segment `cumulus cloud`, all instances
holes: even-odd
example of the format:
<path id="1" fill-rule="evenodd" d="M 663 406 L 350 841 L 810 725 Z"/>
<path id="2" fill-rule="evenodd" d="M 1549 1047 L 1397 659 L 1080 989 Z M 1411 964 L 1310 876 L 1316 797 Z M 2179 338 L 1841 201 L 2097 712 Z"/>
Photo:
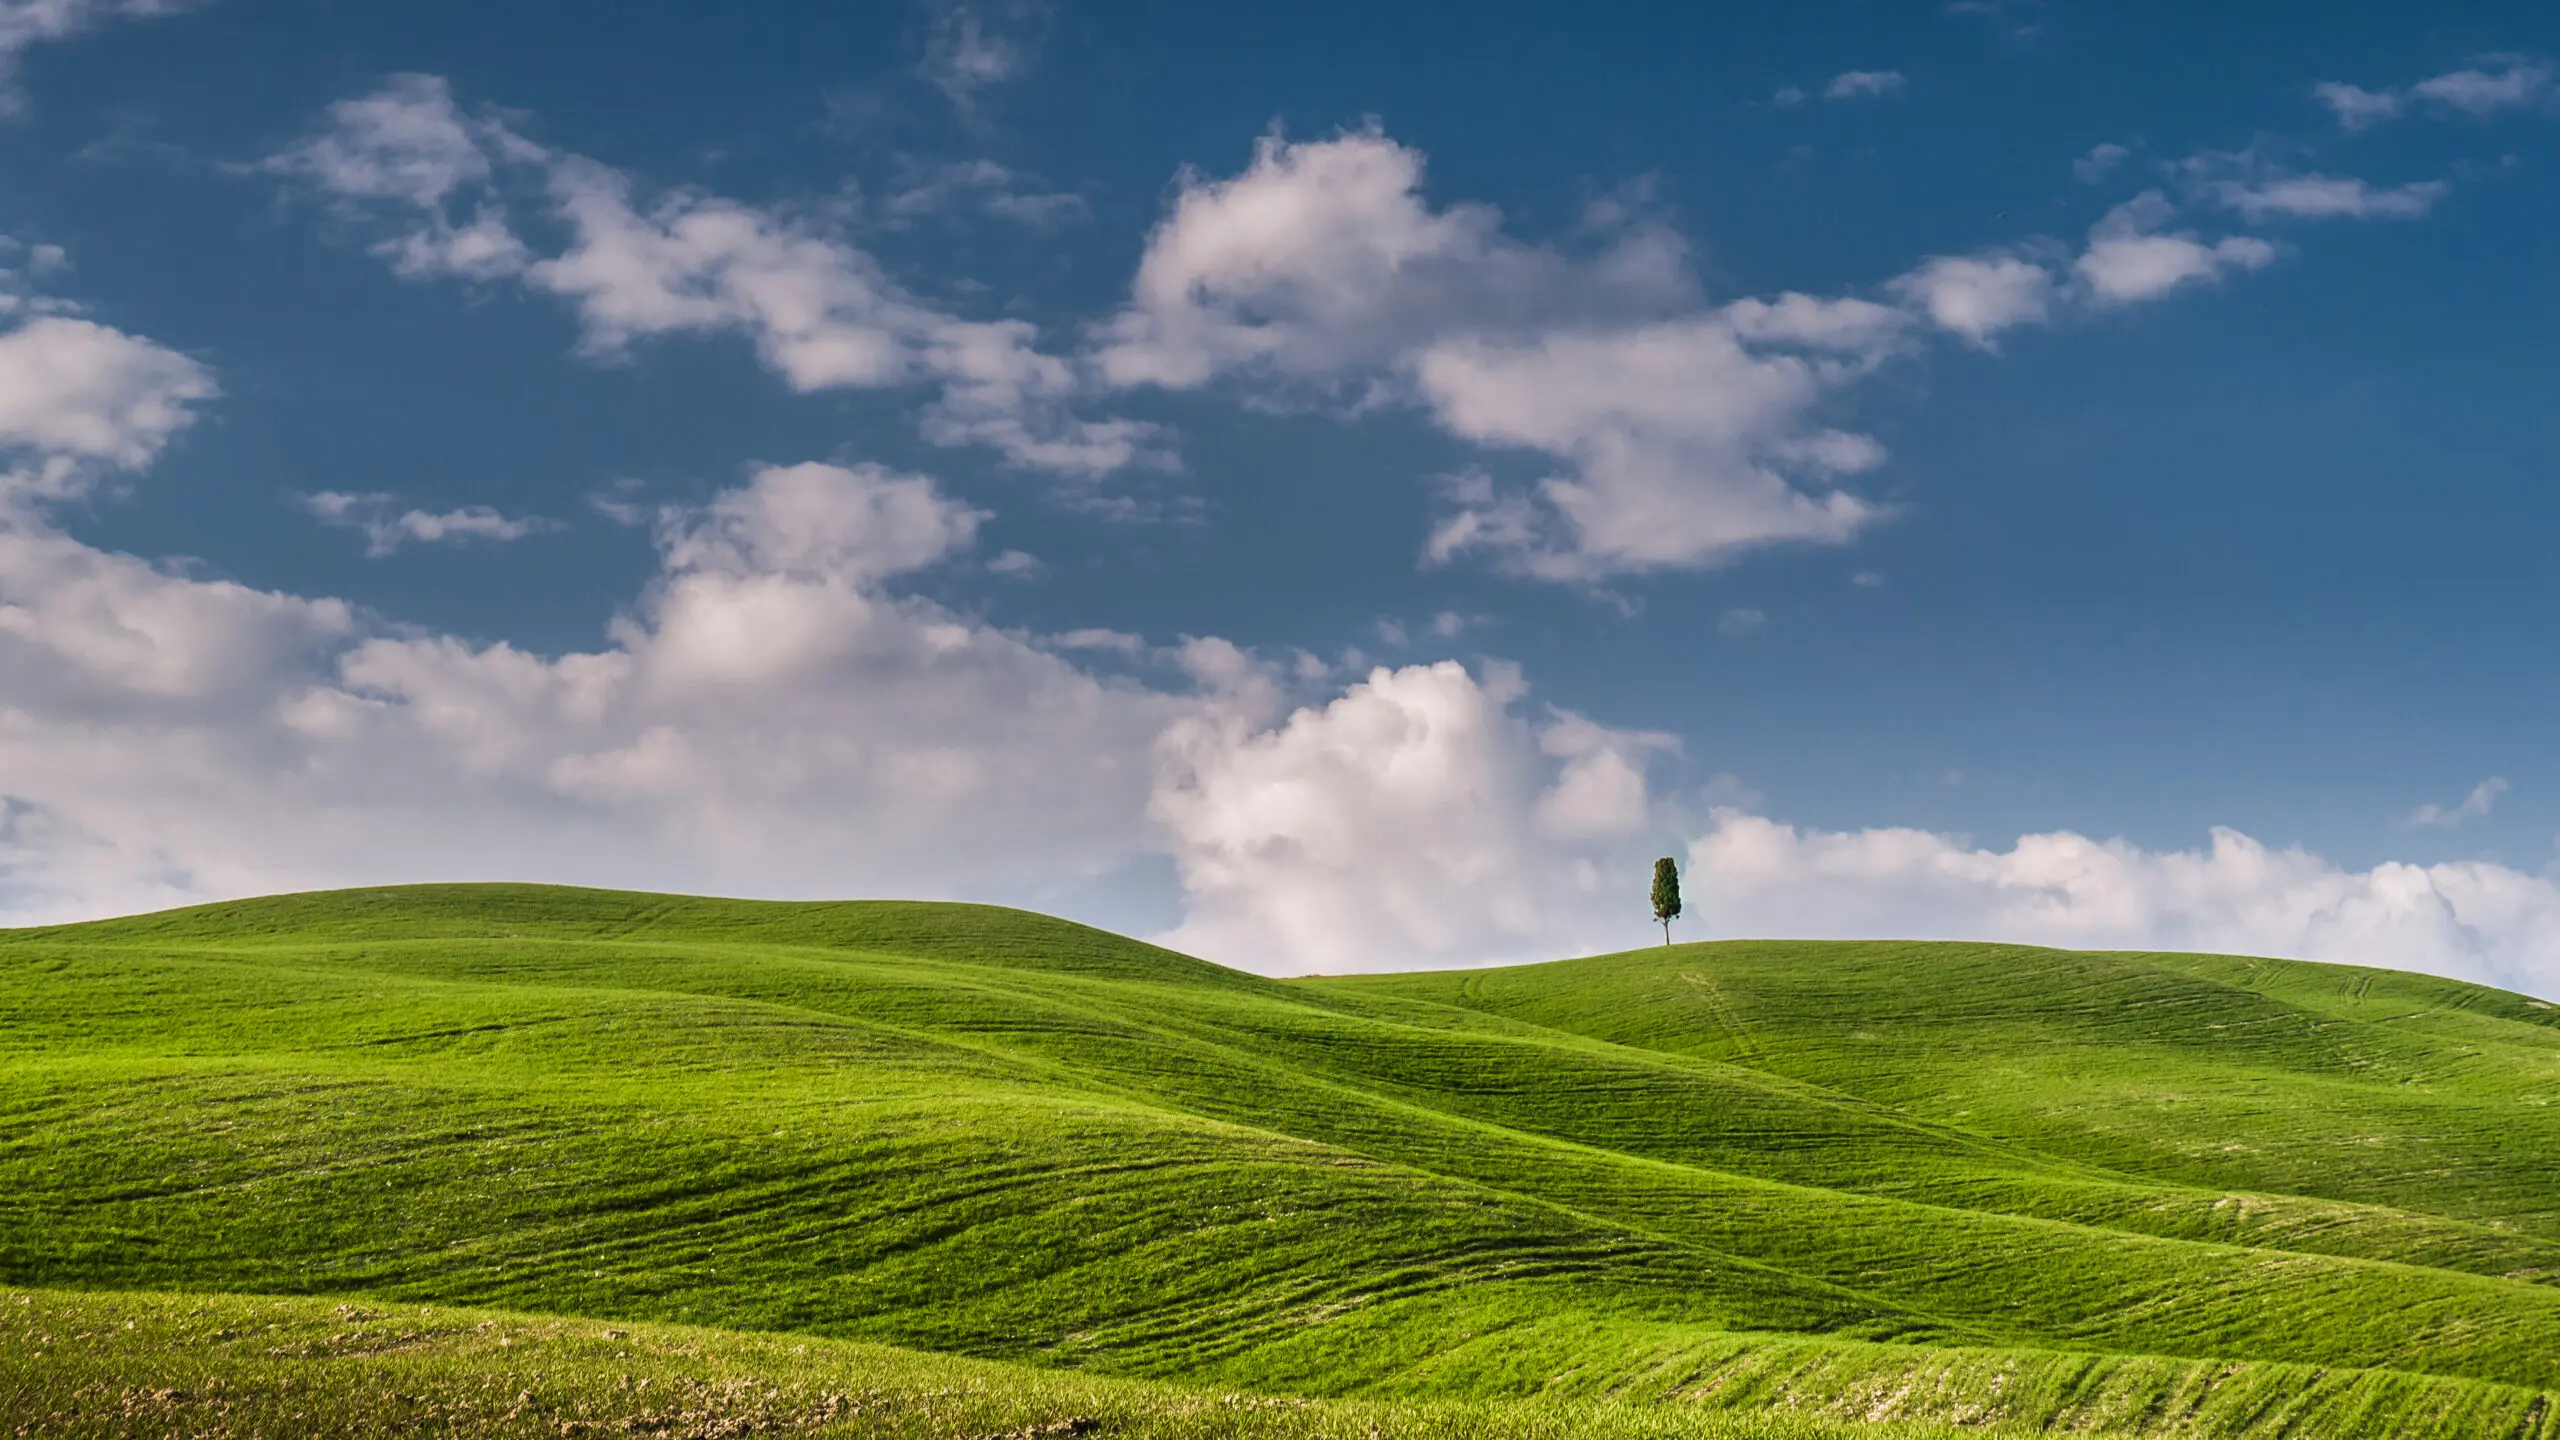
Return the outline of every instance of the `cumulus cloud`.
<path id="1" fill-rule="evenodd" d="M 1636 226 L 1584 264 L 1505 236 L 1499 211 L 1476 203 L 1434 208 L 1421 194 L 1424 156 L 1372 129 L 1304 143 L 1266 135 L 1245 172 L 1222 180 L 1186 172 L 1170 212 L 1149 238 L 1125 309 L 1099 328 L 1096 358 L 1105 376 L 1117 384 L 1193 388 L 1230 372 L 1283 380 L 1324 380 L 1347 368 L 1388 365 L 1445 332 L 1653 314 L 1695 298 L 1682 245 L 1659 227 Z"/>
<path id="2" fill-rule="evenodd" d="M 441 77 L 408 73 L 394 76 L 375 94 L 330 105 L 324 128 L 301 144 L 261 162 L 266 172 L 297 179 L 346 204 L 384 203 L 416 212 L 419 222 L 373 247 L 406 279 L 446 276 L 487 281 L 518 274 L 531 262 L 530 252 L 510 224 L 504 205 L 488 190 L 499 163 L 539 164 L 547 153 L 493 117 L 465 115 Z"/>
<path id="3" fill-rule="evenodd" d="M 1491 206 L 1430 204 L 1422 195 L 1423 156 L 1370 129 L 1306 143 L 1266 136 L 1245 172 L 1222 180 L 1187 175 L 1170 213 L 1150 239 L 1126 307 L 1097 332 L 1097 364 L 1117 384 L 1194 388 L 1228 375 L 1278 390 L 1361 381 L 1365 399 L 1384 395 L 1419 405 L 1450 433 L 1484 446 L 1542 453 L 1566 468 L 1530 489 L 1502 489 L 1479 472 L 1449 489 L 1454 505 L 1425 546 L 1435 561 L 1477 551 L 1522 573 L 1575 581 L 1630 570 L 1715 563 L 1758 544 L 1846 540 L 1879 512 L 1836 482 L 1881 462 L 1881 448 L 1815 420 L 1821 401 L 1892 354 L 1907 327 L 1903 312 L 1869 300 L 1791 295 L 1703 307 L 1677 237 L 1641 222 L 1612 231 L 1588 254 L 1572 254 L 1511 239 Z"/>
<path id="4" fill-rule="evenodd" d="M 1907 77 L 1899 71 L 1849 71 L 1835 76 L 1824 87 L 1823 98 L 1832 101 L 1882 97 L 1897 94 L 1907 88 Z"/>
<path id="5" fill-rule="evenodd" d="M 1719 564 L 1753 548 L 1783 543 L 1845 544 L 1886 514 L 1852 483 L 1887 459 L 1874 438 L 1827 422 L 1850 390 L 1933 328 L 1987 350 L 2001 331 L 2050 320 L 2061 306 L 2123 306 L 2273 261 L 2275 247 L 2249 235 L 2209 240 L 2167 226 L 2176 209 L 2157 191 L 2120 206 L 2098 225 L 2076 263 L 2051 243 L 1929 259 L 1879 287 L 1884 299 L 1792 293 L 1711 303 L 1701 294 L 1679 237 L 1618 210 L 1577 250 L 1516 240 L 1492 206 L 1426 198 L 1423 155 L 1371 128 L 1307 142 L 1266 135 L 1242 173 L 1218 178 L 1187 172 L 1141 259 L 1127 305 L 1093 332 L 1093 364 L 1114 385 L 1188 389 L 1242 383 L 1263 403 L 1410 404 L 1448 433 L 1485 449 L 1543 458 L 1551 472 L 1521 484 L 1475 466 L 1443 485 L 1444 509 L 1422 548 L 1427 564 L 1474 556 L 1520 574 L 1580 584 L 1628 573 Z M 2253 189 L 2234 199 L 2264 213 L 2319 204 L 2309 187 Z M 2422 187 L 2359 196 L 2372 214 L 2429 199 Z"/>
<path id="6" fill-rule="evenodd" d="M 377 247 L 402 274 L 511 278 L 576 308 L 586 354 L 610 362 L 661 336 L 738 334 L 794 390 L 932 386 L 919 431 L 937 445 L 990 447 L 1016 465 L 1087 477 L 1171 460 L 1156 425 L 1074 413 L 1099 390 L 1243 383 L 1266 405 L 1417 406 L 1445 431 L 1486 449 L 1543 457 L 1552 471 L 1522 484 L 1471 470 L 1424 542 L 1428 562 L 1473 555 L 1520 574 L 1582 584 L 1629 572 L 1717 565 L 1757 546 L 1847 543 L 1885 513 L 1852 483 L 1887 458 L 1874 438 L 1825 422 L 1843 394 L 1932 327 L 1987 349 L 2000 331 L 2049 319 L 2058 303 L 2129 304 L 2274 258 L 2266 241 L 2164 229 L 2171 207 L 2156 191 L 2118 208 L 2094 232 L 2067 295 L 2056 265 L 2028 249 L 1932 258 L 1880 287 L 1887 300 L 1796 294 L 1705 302 L 1679 237 L 1630 206 L 1610 206 L 1567 247 L 1514 239 L 1493 207 L 1426 199 L 1421 154 L 1371 128 L 1304 143 L 1266 135 L 1238 175 L 1185 174 L 1141 258 L 1125 306 L 1091 329 L 1081 354 L 1051 353 L 1027 321 L 966 319 L 911 295 L 830 219 L 684 189 L 645 196 L 629 174 L 525 140 L 500 115 L 464 113 L 441 80 L 411 76 L 333 108 L 321 132 L 268 164 L 342 202 L 410 217 Z M 2356 206 L 2378 215 L 2430 199 L 2427 188 L 2333 193 L 2322 176 L 2234 191 L 2231 203 L 2261 214 Z M 961 166 L 891 201 L 929 210 L 969 189 L 1046 206 L 1003 167 Z M 509 175 L 528 178 L 566 244 L 539 248 L 522 240 L 498 192 Z"/>
<path id="7" fill-rule="evenodd" d="M 482 504 L 438 512 L 402 507 L 396 496 L 380 493 L 319 492 L 302 497 L 303 508 L 325 524 L 355 530 L 366 538 L 368 556 L 387 556 L 410 544 L 514 541 L 557 528 L 557 523 L 537 517 L 510 517 Z"/>
<path id="8" fill-rule="evenodd" d="M 150 18 L 174 13 L 185 7 L 186 0 L 0 0 L 0 116 L 14 112 L 24 103 L 16 81 L 24 52 L 39 44 L 64 40 L 112 20 Z"/>
<path id="9" fill-rule="evenodd" d="M 550 657 L 372 621 L 343 603 L 262 592 L 100 552 L 22 516 L 0 538 L 0 788 L 50 850 L 22 837 L 0 899 L 17 920 L 301 886 L 432 878 L 520 878 L 784 894 L 951 893 L 956 880 L 1022 899 L 1070 886 L 1147 852 L 1151 744 L 1174 718 L 1213 703 L 1190 685 L 1159 689 L 1097 679 L 1038 644 L 897 591 L 901 580 L 967 550 L 981 516 L 925 479 L 866 465 L 765 467 L 706 505 L 656 514 L 661 571 L 595 649 Z"/>
<path id="10" fill-rule="evenodd" d="M 2489 815 L 2499 795 L 2510 787 L 2503 777 L 2492 776 L 2474 787 L 2463 800 L 2450 807 L 2429 803 L 2419 806 L 2409 817 L 2411 824 L 2425 827 L 2452 828 Z"/>
<path id="11" fill-rule="evenodd" d="M 1867 437 L 1818 428 L 1812 417 L 1823 397 L 1873 367 L 1898 327 L 1884 307 L 1846 300 L 1858 309 L 1839 337 L 1846 349 L 1800 334 L 1753 344 L 1750 317 L 1728 308 L 1688 320 L 1594 336 L 1559 334 L 1528 340 L 1463 339 L 1439 342 L 1415 356 L 1413 377 L 1444 427 L 1469 441 L 1533 449 L 1573 463 L 1572 474 L 1549 478 L 1527 493 L 1501 491 L 1479 477 L 1433 532 L 1426 549 L 1435 560 L 1478 549 L 1525 573 L 1549 579 L 1591 579 L 1616 572 L 1711 563 L 1777 540 L 1843 543 L 1881 515 L 1879 506 L 1824 482 L 1881 464 L 1883 450 Z"/>
<path id="12" fill-rule="evenodd" d="M 1759 801 L 1729 775 L 1709 786 L 1707 815 L 1687 815 L 1650 783 L 1649 766 L 1674 743 L 1566 715 L 1534 722 L 1517 675 L 1497 669 L 1479 676 L 1450 663 L 1377 671 L 1336 699 L 1262 722 L 1235 715 L 1182 721 L 1160 742 L 1169 763 L 1154 804 L 1170 835 L 1191 909 L 1165 941 L 1215 958 L 1275 971 L 1388 969 L 1599 952 L 1644 943 L 1643 875 L 1667 835 L 1686 835 L 1691 937 L 1973 939 L 2087 948 L 2170 949 L 2301 958 L 2419 970 L 2560 995 L 2560 884 L 2492 863 L 2383 864 L 2361 872 L 2218 828 L 2201 850 L 2157 850 L 2065 832 L 2025 835 L 2004 849 L 1913 828 L 1828 831 L 1795 827 L 1745 809 Z"/>
<path id="13" fill-rule="evenodd" d="M 2239 832 L 2217 828 L 2203 850 L 2162 852 L 2065 832 L 2025 836 L 2003 851 L 1916 829 L 1812 832 L 1737 811 L 1722 811 L 1689 849 L 1696 889 L 1711 897 L 1715 930 L 1728 935 L 1997 939 L 2078 948 L 2165 949 L 2301 958 L 2425 971 L 2553 995 L 2560 988 L 2560 889 L 2550 879 L 2483 862 L 2424 866 L 2390 863 L 2349 871 L 2300 849 L 2273 849 Z"/>
<path id="14" fill-rule="evenodd" d="M 1987 349 L 1994 334 L 2017 325 L 2043 323 L 2050 315 L 2056 292 L 2055 278 L 2044 265 L 2018 255 L 1937 256 L 1888 284 L 1888 291 L 1924 312 L 1933 324 Z"/>
<path id="15" fill-rule="evenodd" d="M 316 740 L 373 745 L 431 758 L 466 775 L 624 819 L 728 872 L 753 855 L 805 886 L 831 866 L 883 883 L 948 887 L 951 876 L 1110 868 L 1134 849 L 1147 775 L 1141 757 L 1175 703 L 1164 695 L 1099 682 L 1036 645 L 894 591 L 893 583 L 967 549 L 981 517 L 924 478 L 867 466 L 770 466 L 700 510 L 669 509 L 657 521 L 664 568 L 640 602 L 613 625 L 609 649 L 548 659 L 440 638 L 373 637 L 344 655 L 335 681 L 299 701 L 296 723 Z"/>
<path id="16" fill-rule="evenodd" d="M 1636 910 L 1612 886 L 1630 844 L 1641 850 L 1650 809 L 1643 757 L 1668 739 L 1617 732 L 1568 714 L 1538 726 L 1517 714 L 1518 679 L 1505 673 L 1481 680 L 1454 662 L 1379 670 L 1326 705 L 1303 707 L 1267 727 L 1235 714 L 1182 720 L 1160 742 L 1166 771 L 1151 811 L 1169 833 L 1187 898 L 1187 916 L 1164 942 L 1266 969 L 1375 970 L 1465 958 L 1528 958 L 1610 909 Z"/>
<path id="17" fill-rule="evenodd" d="M 676 335 L 743 335 L 769 369 L 796 391 L 926 385 L 939 391 L 921 414 L 922 433 L 937 445 L 987 445 L 1016 465 L 1087 477 L 1167 459 L 1160 430 L 1137 421 L 1079 418 L 1071 405 L 1088 387 L 1076 363 L 1040 349 L 1037 328 L 1022 320 L 970 320 L 913 297 L 823 215 L 789 213 L 681 188 L 643 199 L 632 176 L 590 158 L 551 150 L 523 137 L 496 115 L 465 113 L 439 77 L 396 76 L 375 94 L 333 105 L 317 135 L 265 162 L 265 169 L 305 184 L 355 213 L 385 218 L 395 227 L 374 249 L 406 278 L 511 279 L 572 304 L 582 321 L 582 350 L 595 360 L 619 360 L 641 341 Z M 554 253 L 542 254 L 519 234 L 503 190 L 517 179 L 537 189 L 539 211 L 568 238 Z M 1009 193 L 1026 206 L 1040 197 Z"/>
<path id="18" fill-rule="evenodd" d="M 549 657 L 390 625 L 342 604 L 198 577 L 86 546 L 21 512 L 0 525 L 0 918 L 29 923 L 292 888 L 432 879 L 507 878 L 789 896 L 954 894 L 1039 904 L 1152 855 L 1172 862 L 1184 916 L 1164 940 L 1224 962 L 1289 973 L 1540 959 L 1642 943 L 1646 863 L 1688 835 L 1693 936 L 1897 936 L 2286 955 L 2427 970 L 2560 995 L 2560 886 L 2495 864 L 2340 866 L 2220 830 L 2204 850 L 2159 852 L 2065 833 L 2026 836 L 2004 850 L 1915 830 L 1816 831 L 1733 808 L 1689 817 L 1653 781 L 1675 741 L 1533 706 L 1519 674 L 1499 665 L 1380 668 L 1336 694 L 1291 702 L 1292 677 L 1219 640 L 1179 646 L 1184 685 L 1097 679 L 1057 651 L 1144 660 L 1151 647 L 1114 631 L 1019 637 L 898 591 L 899 582 L 968 552 L 982 517 L 927 479 L 868 465 L 762 468 L 706 505 L 657 512 L 661 571 L 597 649 Z M 1753 803 L 1740 783 L 1718 776 L 1708 799 Z"/>
<path id="19" fill-rule="evenodd" d="M 104 471 L 136 468 L 149 462 L 217 391 L 211 372 L 196 361 L 154 343 L 82 318 L 45 314 L 0 334 L 0 464 L 0 510 L 16 498 L 63 498 L 84 488 Z"/>
<path id="20" fill-rule="evenodd" d="M 2159 191 L 2149 191 L 2112 209 L 2091 231 L 2089 244 L 2075 264 L 2076 273 L 2098 303 L 2118 305 L 2153 300 L 2186 286 L 2213 281 L 2232 271 L 2262 268 L 2273 261 L 2277 253 L 2270 243 L 2252 236 L 2231 236 L 2207 244 L 2191 230 L 2161 230 L 2176 210 Z"/>

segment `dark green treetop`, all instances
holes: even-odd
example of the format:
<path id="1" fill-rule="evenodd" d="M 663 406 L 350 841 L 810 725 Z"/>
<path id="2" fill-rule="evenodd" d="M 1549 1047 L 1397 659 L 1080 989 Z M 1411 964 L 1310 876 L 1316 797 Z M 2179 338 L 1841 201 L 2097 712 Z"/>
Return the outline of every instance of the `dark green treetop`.
<path id="1" fill-rule="evenodd" d="M 1651 895 L 1654 918 L 1663 926 L 1666 946 L 1670 943 L 1669 926 L 1671 920 L 1682 915 L 1682 905 L 1677 864 L 1672 857 L 1662 857 L 1655 862 Z"/>

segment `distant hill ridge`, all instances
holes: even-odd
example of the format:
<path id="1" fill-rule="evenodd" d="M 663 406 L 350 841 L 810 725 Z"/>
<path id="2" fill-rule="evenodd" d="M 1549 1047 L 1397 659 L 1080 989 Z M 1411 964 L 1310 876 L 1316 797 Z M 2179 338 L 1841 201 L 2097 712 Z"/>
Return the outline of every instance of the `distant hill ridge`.
<path id="1" fill-rule="evenodd" d="M 299 893 L 201 905 L 124 918 L 16 932 L 0 930 L 0 937 L 75 936 L 100 940 L 386 939 L 529 938 L 735 943 L 843 948 L 1020 965 L 1029 968 L 1230 986 L 1259 983 L 1254 977 L 1115 933 L 1034 912 L 987 905 L 923 901 L 792 901 L 740 900 L 535 884 L 483 883 L 395 886 Z"/>
<path id="2" fill-rule="evenodd" d="M 1896 942 L 1721 942 L 1503 969 L 1274 982 L 1047 916 L 990 907 L 904 902 L 759 903 L 501 884 L 290 895 L 0 935 L 0 1285 L 352 1296 L 807 1333 L 1204 1385 L 1317 1395 L 1618 1398 L 1694 1409 L 1771 1403 L 1819 1414 L 2218 1435 L 2560 1436 L 2560 1011 L 2530 998 L 2412 974 L 2261 960 Z"/>

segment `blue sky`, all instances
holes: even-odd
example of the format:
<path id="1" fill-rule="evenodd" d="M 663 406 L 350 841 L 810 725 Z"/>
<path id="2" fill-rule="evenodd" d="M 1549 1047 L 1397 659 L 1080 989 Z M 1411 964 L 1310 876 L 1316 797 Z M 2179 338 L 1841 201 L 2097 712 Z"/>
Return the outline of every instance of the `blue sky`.
<path id="1" fill-rule="evenodd" d="M 0 914 L 41 919 L 306 884 L 514 877 L 782 895 L 933 893 L 1047 906 L 1275 970 L 1525 958 L 1641 942 L 1646 859 L 1683 854 L 1701 900 L 1691 932 L 1958 934 L 2312 953 L 2560 989 L 2560 768 L 2549 762 L 2553 378 L 2560 19 L 2539 6 L 2121 7 L 2002 3 L 1715 9 L 967 4 L 771 7 L 450 5 L 403 16 L 325 4 L 0 0 L 11 102 L 0 124 L 0 449 Z"/>

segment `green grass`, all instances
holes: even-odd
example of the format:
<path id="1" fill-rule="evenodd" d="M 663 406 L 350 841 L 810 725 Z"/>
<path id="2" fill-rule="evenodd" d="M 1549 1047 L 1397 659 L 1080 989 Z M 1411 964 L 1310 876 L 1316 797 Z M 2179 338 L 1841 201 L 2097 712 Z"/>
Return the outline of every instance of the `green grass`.
<path id="1" fill-rule="evenodd" d="M 653 1436 L 689 1440 L 745 1435 L 852 1435 L 941 1439 L 1093 1435 L 1145 1440 L 1251 1440 L 1305 1437 L 1352 1440 L 1946 1440 L 1961 1432 L 1921 1424 L 1855 1425 L 1793 1410 L 1644 1406 L 1599 1402 L 1339 1401 L 1193 1390 L 840 1341 L 470 1310 L 225 1296 L 0 1292 L 0 1433 L 56 1437 L 259 1436 Z"/>
<path id="2" fill-rule="evenodd" d="M 1020 911 L 917 903 L 768 904 L 527 887 L 419 887 L 281 898 L 0 936 L 0 1285 L 181 1333 L 181 1303 L 113 1292 L 310 1296 L 297 1325 L 333 1304 L 456 1306 L 799 1337 L 686 1339 L 785 1390 L 813 1373 L 776 1359 L 797 1343 L 884 1377 L 980 1359 L 1002 1416 L 1133 1395 L 1104 1433 L 1189 1434 L 1165 1416 L 1220 1392 L 1327 1400 L 1255 1413 L 1272 1434 L 1443 1422 L 1397 1406 L 1467 1407 L 1488 1436 L 1545 1424 L 1724 1425 L 1757 1413 L 2221 1436 L 2560 1437 L 2560 1010 L 2516 996 L 2398 973 L 2236 959 L 1963 945 L 1756 943 L 1682 946 L 1508 970 L 1274 982 Z M 412 1357 L 468 1390 L 490 1357 L 432 1345 Z M 0 1348 L 0 1376 L 30 1374 L 22 1335 Z M 104 1348 L 98 1386 L 144 1384 Z M 302 1385 L 281 1361 L 240 1384 Z"/>

